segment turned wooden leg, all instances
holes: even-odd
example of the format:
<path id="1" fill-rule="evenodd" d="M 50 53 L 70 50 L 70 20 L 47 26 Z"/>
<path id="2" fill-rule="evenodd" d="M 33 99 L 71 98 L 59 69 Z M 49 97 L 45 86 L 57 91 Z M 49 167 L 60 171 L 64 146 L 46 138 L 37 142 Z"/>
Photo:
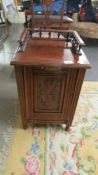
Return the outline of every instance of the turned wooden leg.
<path id="1" fill-rule="evenodd" d="M 25 131 L 27 129 L 27 125 L 24 125 L 23 128 Z"/>
<path id="2" fill-rule="evenodd" d="M 23 129 L 27 129 L 27 123 L 23 123 Z"/>
<path id="3" fill-rule="evenodd" d="M 67 119 L 66 124 L 65 132 L 66 131 L 68 131 L 71 125 Z"/>
<path id="4" fill-rule="evenodd" d="M 68 126 L 66 125 L 65 131 L 68 131 L 70 127 L 71 126 Z"/>

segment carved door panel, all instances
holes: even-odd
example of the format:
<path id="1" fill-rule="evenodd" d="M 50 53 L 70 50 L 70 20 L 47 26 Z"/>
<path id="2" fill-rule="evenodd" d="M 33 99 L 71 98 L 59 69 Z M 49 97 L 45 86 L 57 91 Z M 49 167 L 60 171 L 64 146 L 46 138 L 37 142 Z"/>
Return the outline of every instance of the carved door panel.
<path id="1" fill-rule="evenodd" d="M 51 123 L 52 121 L 56 121 L 57 124 L 60 120 L 62 123 L 63 119 L 64 121 L 62 113 L 63 111 L 63 106 L 65 95 L 66 86 L 67 78 L 67 74 L 60 73 L 36 72 L 32 72 L 33 78 L 32 77 L 31 84 L 31 92 L 33 89 L 33 93 L 30 94 L 33 94 L 31 98 L 32 98 L 32 112 L 33 120 L 37 121 L 38 119 L 41 122 L 45 123 L 49 121 Z"/>

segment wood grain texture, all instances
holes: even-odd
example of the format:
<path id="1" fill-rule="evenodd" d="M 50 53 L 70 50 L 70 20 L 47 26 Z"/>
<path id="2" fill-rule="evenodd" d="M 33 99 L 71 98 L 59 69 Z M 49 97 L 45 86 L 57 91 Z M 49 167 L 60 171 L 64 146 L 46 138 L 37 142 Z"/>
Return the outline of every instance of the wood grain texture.
<path id="1" fill-rule="evenodd" d="M 62 68 L 63 67 L 71 67 L 75 68 L 82 67 L 90 67 L 90 65 L 84 53 L 82 51 L 82 55 L 78 56 L 79 55 L 73 55 L 70 49 L 66 47 L 66 43 L 64 41 L 60 41 L 54 40 L 55 41 L 47 40 L 42 40 L 38 39 L 40 40 L 30 40 L 24 52 L 17 53 L 17 55 L 15 59 L 11 62 L 11 64 L 20 65 L 25 65 L 32 66 L 30 65 L 37 66 L 52 66 L 57 67 L 57 66 Z"/>

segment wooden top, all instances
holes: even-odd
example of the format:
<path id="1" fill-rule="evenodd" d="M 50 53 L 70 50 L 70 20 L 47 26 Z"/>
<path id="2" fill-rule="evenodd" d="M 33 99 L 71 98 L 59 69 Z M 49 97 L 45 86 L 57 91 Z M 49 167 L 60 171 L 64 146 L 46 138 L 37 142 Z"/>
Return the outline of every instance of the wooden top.
<path id="1" fill-rule="evenodd" d="M 27 45 L 24 51 L 22 52 L 16 53 L 16 54 L 15 58 L 11 61 L 11 65 L 18 65 L 35 66 L 46 66 L 63 67 L 71 67 L 76 68 L 81 67 L 90 68 L 90 64 L 89 64 L 88 60 L 82 50 L 82 55 L 80 56 L 75 54 L 75 55 L 72 54 L 71 49 L 67 46 L 65 41 L 47 40 L 48 39 L 44 40 L 37 39 L 35 40 L 30 40 Z"/>

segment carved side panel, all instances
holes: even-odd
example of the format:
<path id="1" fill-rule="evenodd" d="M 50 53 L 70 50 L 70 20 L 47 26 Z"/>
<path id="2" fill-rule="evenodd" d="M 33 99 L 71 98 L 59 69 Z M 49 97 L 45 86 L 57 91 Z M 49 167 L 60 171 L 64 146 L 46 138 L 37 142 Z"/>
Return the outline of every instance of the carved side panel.
<path id="1" fill-rule="evenodd" d="M 65 82 L 67 81 L 64 81 L 65 79 L 64 75 L 43 75 L 45 74 L 40 75 L 36 74 L 34 80 L 34 103 L 35 101 L 34 106 L 34 112 L 44 112 L 51 113 L 60 112 L 62 111 L 62 107 L 64 98 L 64 92 Z"/>

